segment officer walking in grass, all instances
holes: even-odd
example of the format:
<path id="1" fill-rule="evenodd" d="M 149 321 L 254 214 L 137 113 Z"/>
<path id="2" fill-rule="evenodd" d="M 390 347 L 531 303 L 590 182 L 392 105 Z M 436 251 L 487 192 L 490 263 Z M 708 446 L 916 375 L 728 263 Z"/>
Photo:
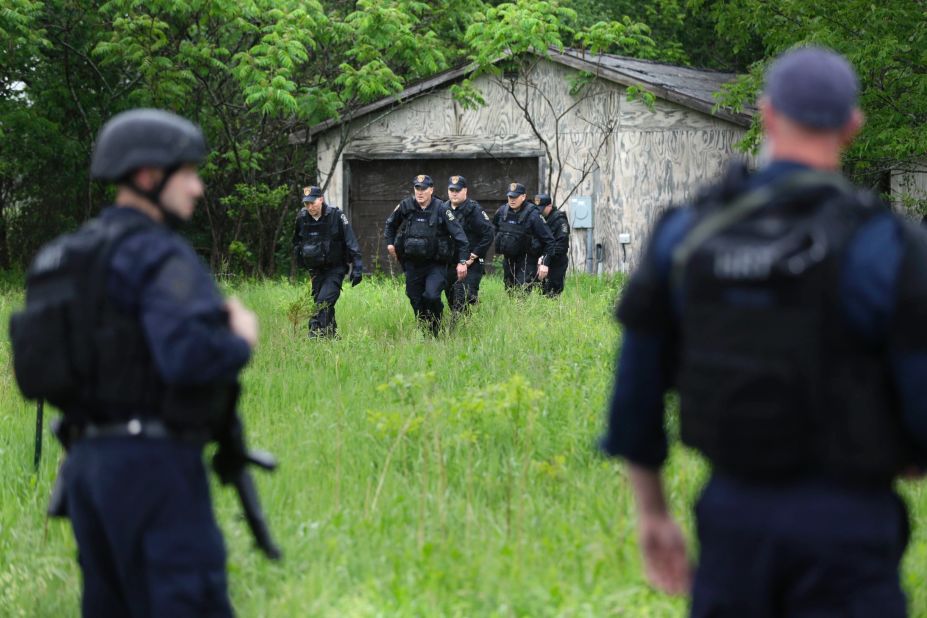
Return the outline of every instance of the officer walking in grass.
<path id="1" fill-rule="evenodd" d="M 443 308 L 441 297 L 446 281 L 446 270 L 448 262 L 456 262 L 455 271 L 460 282 L 467 277 L 470 248 L 466 235 L 452 209 L 434 196 L 433 180 L 428 175 L 417 175 L 413 181 L 413 196 L 407 197 L 398 204 L 385 223 L 384 238 L 390 255 L 401 262 L 406 278 L 406 292 L 416 317 L 427 330 L 435 336 L 439 333 Z"/>
<path id="2" fill-rule="evenodd" d="M 461 281 L 457 278 L 456 263 L 449 264 L 447 269 L 445 293 L 451 310 L 456 314 L 477 303 L 480 283 L 484 273 L 483 265 L 486 254 L 492 244 L 494 236 L 494 228 L 488 216 L 478 202 L 469 198 L 466 177 L 456 175 L 450 177 L 448 186 L 449 204 L 456 218 L 463 228 L 470 245 L 470 254 L 467 260 L 467 277 Z"/>
<path id="3" fill-rule="evenodd" d="M 554 245 L 548 257 L 549 261 L 549 273 L 542 283 L 542 288 L 545 295 L 552 297 L 558 296 L 563 292 L 566 274 L 569 263 L 570 228 L 567 216 L 562 210 L 555 208 L 549 195 L 545 194 L 540 194 L 535 197 L 535 203 L 540 210 L 541 214 L 554 238 Z"/>
<path id="4" fill-rule="evenodd" d="M 350 266 L 352 287 L 362 281 L 363 261 L 357 239 L 347 218 L 341 210 L 326 203 L 321 188 L 317 186 L 304 187 L 303 207 L 297 216 L 293 241 L 298 263 L 310 272 L 312 284 L 312 294 L 318 311 L 309 319 L 309 337 L 333 337 L 337 332 L 337 323 L 335 319 L 335 305 L 341 294 L 342 284 Z"/>
<path id="5" fill-rule="evenodd" d="M 528 291 L 534 288 L 549 275 L 550 256 L 554 249 L 554 238 L 535 205 L 527 200 L 525 185 L 513 182 L 508 186 L 507 203 L 502 205 L 494 216 L 493 223 L 496 229 L 495 249 L 497 253 L 503 256 L 503 279 L 507 291 Z"/>
<path id="6" fill-rule="evenodd" d="M 856 189 L 840 175 L 841 154 L 862 126 L 856 74 L 844 57 L 823 48 L 805 47 L 783 54 L 768 69 L 759 108 L 771 162 L 754 174 L 731 172 L 692 206 L 668 210 L 656 225 L 642 263 L 623 293 L 617 314 L 624 329 L 603 451 L 626 459 L 638 513 L 638 536 L 648 580 L 663 591 L 692 594 L 691 615 L 698 617 L 858 616 L 905 617 L 905 599 L 899 583 L 899 564 L 909 537 L 905 506 L 892 487 L 893 480 L 923 464 L 927 438 L 927 238 L 923 229 L 896 216 L 873 195 Z M 683 537 L 670 514 L 659 471 L 667 457 L 663 394 L 672 387 L 679 392 L 681 440 L 703 453 L 713 472 L 695 507 L 700 554 L 693 583 Z"/>

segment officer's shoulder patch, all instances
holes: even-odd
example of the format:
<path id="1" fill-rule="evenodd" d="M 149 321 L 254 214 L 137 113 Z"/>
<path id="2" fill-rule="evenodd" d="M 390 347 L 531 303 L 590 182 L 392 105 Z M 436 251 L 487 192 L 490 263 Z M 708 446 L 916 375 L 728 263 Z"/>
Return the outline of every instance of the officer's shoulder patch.
<path id="1" fill-rule="evenodd" d="M 563 222 L 561 226 L 561 229 L 563 233 L 567 233 L 569 230 L 568 231 L 568 226 L 566 222 Z"/>
<path id="2" fill-rule="evenodd" d="M 482 214 L 485 219 L 485 220 L 489 221 L 490 219 L 488 215 L 484 210 L 482 213 Z"/>
<path id="3" fill-rule="evenodd" d="M 345 225 L 348 225 L 348 220 L 345 214 L 342 212 L 340 215 L 340 217 L 342 221 Z"/>

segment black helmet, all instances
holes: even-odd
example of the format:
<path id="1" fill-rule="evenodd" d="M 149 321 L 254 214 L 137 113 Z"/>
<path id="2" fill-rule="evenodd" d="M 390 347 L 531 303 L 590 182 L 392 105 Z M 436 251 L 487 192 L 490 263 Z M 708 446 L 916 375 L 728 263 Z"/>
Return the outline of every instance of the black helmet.
<path id="1" fill-rule="evenodd" d="M 115 182 L 122 179 L 135 169 L 147 166 L 174 169 L 185 163 L 199 164 L 204 160 L 207 150 L 205 140 L 200 128 L 188 120 L 169 112 L 156 109 L 135 109 L 118 114 L 109 120 L 100 130 L 94 148 L 91 165 L 91 176 L 96 179 Z"/>

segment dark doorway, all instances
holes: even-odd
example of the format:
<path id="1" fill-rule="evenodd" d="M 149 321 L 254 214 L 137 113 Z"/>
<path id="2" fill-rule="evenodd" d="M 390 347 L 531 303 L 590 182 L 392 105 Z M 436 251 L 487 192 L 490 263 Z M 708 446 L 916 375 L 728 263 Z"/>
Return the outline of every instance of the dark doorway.
<path id="1" fill-rule="evenodd" d="M 477 200 L 491 218 L 506 198 L 509 182 L 520 182 L 525 185 L 530 196 L 539 190 L 539 157 L 510 157 L 506 158 L 457 158 L 345 160 L 345 172 L 348 176 L 347 211 L 359 240 L 368 272 L 377 269 L 393 274 L 398 274 L 397 265 L 389 259 L 383 240 L 383 226 L 390 213 L 401 200 L 411 194 L 412 180 L 417 174 L 428 174 L 435 181 L 435 196 L 443 200 L 447 199 L 446 189 L 449 175 L 462 175 L 468 180 L 469 198 Z"/>

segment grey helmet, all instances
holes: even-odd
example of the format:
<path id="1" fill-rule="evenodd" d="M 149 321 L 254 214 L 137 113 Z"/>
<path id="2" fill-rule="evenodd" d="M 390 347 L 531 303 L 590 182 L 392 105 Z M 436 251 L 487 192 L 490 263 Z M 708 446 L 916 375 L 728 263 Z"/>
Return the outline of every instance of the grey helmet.
<path id="1" fill-rule="evenodd" d="M 156 109 L 134 109 L 117 114 L 101 128 L 94 147 L 91 165 L 91 176 L 95 179 L 114 182 L 124 179 L 130 172 L 141 167 L 159 167 L 172 171 L 184 164 L 190 163 L 199 164 L 206 158 L 207 149 L 203 133 L 197 125 L 173 113 Z"/>

